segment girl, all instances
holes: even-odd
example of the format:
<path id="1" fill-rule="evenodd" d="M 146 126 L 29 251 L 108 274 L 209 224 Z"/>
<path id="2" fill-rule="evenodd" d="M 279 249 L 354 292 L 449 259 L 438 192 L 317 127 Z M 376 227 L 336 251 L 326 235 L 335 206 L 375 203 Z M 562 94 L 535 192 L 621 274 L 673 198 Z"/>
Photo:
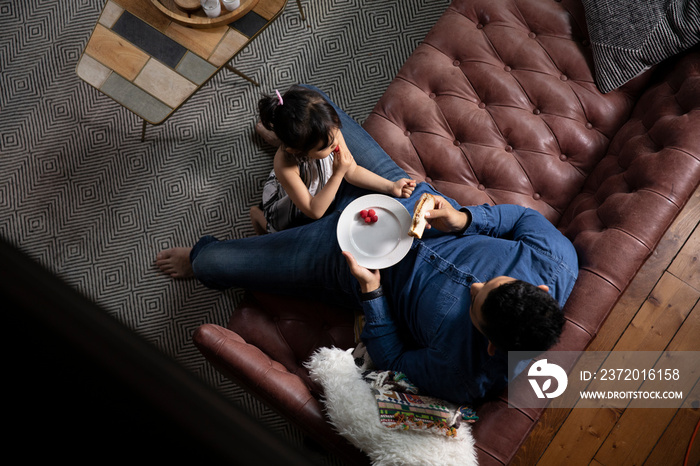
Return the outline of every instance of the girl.
<path id="1" fill-rule="evenodd" d="M 258 104 L 261 122 L 255 127 L 266 140 L 279 146 L 274 158 L 273 169 L 263 189 L 262 205 L 251 208 L 250 213 L 254 228 L 258 234 L 278 231 L 303 224 L 322 217 L 333 201 L 343 179 L 358 187 L 398 197 L 409 197 L 415 188 L 415 181 L 405 178 L 392 182 L 356 164 L 343 138 L 340 119 L 334 108 L 316 91 L 300 86 L 293 86 L 282 96 L 277 90 L 275 96 L 263 96 Z"/>

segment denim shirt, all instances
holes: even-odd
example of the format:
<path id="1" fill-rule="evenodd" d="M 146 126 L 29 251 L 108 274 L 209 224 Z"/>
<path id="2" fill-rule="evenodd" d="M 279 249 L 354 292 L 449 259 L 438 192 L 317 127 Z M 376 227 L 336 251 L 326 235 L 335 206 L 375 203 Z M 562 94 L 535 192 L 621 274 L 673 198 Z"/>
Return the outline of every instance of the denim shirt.
<path id="1" fill-rule="evenodd" d="M 465 207 L 471 213 L 471 222 L 463 234 L 446 234 L 433 229 L 426 230 L 422 240 L 414 241 L 411 251 L 401 262 L 382 272 L 383 296 L 362 302 L 366 320 L 362 338 L 375 365 L 382 369 L 401 371 L 425 393 L 456 403 L 474 403 L 480 401 L 493 390 L 500 390 L 507 384 L 507 355 L 499 349 L 493 357 L 487 353 L 488 340 L 472 325 L 469 313 L 471 284 L 504 275 L 538 285 L 547 285 L 552 296 L 562 305 L 570 294 L 578 273 L 578 260 L 572 244 L 547 220 L 534 210 L 512 205 L 484 206 Z"/>

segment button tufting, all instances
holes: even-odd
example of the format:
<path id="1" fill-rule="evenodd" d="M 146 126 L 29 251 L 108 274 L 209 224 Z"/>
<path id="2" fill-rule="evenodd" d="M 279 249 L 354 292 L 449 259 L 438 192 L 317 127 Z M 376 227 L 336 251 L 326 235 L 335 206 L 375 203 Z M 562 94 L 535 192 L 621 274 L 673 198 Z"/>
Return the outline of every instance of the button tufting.
<path id="1" fill-rule="evenodd" d="M 536 107 L 533 111 L 533 114 L 538 115 L 542 112 L 537 108 Z"/>
<path id="2" fill-rule="evenodd" d="M 411 132 L 408 130 L 407 129 L 404 133 L 404 135 L 408 137 L 409 136 L 411 135 Z"/>
<path id="3" fill-rule="evenodd" d="M 478 28 L 476 29 L 483 29 L 484 25 L 481 23 L 477 23 L 476 27 Z"/>
<path id="4" fill-rule="evenodd" d="M 511 71 L 511 67 L 506 65 L 504 68 L 504 69 L 506 72 L 510 72 Z"/>
<path id="5" fill-rule="evenodd" d="M 480 102 L 478 105 L 479 108 L 484 109 L 486 106 L 487 105 L 483 102 Z"/>
<path id="6" fill-rule="evenodd" d="M 563 81 L 567 81 L 568 79 L 568 77 L 564 74 L 563 73 L 560 77 L 561 80 Z"/>
<path id="7" fill-rule="evenodd" d="M 508 152 L 512 152 L 513 150 L 512 146 L 510 145 L 506 145 L 505 147 L 505 151 Z"/>
<path id="8" fill-rule="evenodd" d="M 431 92 L 429 95 L 429 98 L 434 99 L 436 96 L 436 94 Z"/>
<path id="9" fill-rule="evenodd" d="M 485 186 L 483 184 L 479 184 L 477 187 L 480 191 L 484 191 L 485 190 Z"/>
<path id="10" fill-rule="evenodd" d="M 534 32 L 530 32 L 528 35 L 528 37 L 532 39 L 536 38 L 536 34 Z"/>
<path id="11" fill-rule="evenodd" d="M 587 122 L 585 126 L 588 129 L 592 129 L 593 127 L 592 123 L 588 122 Z"/>
<path id="12" fill-rule="evenodd" d="M 540 200 L 541 196 L 539 193 L 535 193 L 533 196 L 533 199 L 536 200 Z"/>
<path id="13" fill-rule="evenodd" d="M 455 140 L 454 139 L 453 144 L 456 146 L 460 146 L 461 143 L 459 142 L 461 141 Z"/>
<path id="14" fill-rule="evenodd" d="M 564 154 L 561 154 L 559 158 L 560 158 L 561 161 L 566 161 L 568 157 Z"/>
<path id="15" fill-rule="evenodd" d="M 454 60 L 453 63 L 454 66 L 458 66 L 460 65 L 460 61 L 458 60 Z"/>

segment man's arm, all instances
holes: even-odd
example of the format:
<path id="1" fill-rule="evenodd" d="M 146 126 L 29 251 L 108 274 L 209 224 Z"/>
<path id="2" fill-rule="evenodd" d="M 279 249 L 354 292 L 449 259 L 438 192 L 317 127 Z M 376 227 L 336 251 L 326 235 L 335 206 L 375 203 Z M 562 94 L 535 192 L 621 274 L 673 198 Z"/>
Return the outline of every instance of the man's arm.
<path id="1" fill-rule="evenodd" d="M 478 390 L 474 392 L 467 387 L 454 382 L 445 381 L 444 374 L 459 370 L 454 367 L 444 367 L 449 364 L 444 355 L 432 348 L 414 349 L 407 349 L 399 334 L 399 330 L 391 315 L 391 310 L 382 290 L 379 270 L 371 271 L 359 265 L 350 253 L 343 252 L 351 271 L 358 280 L 362 293 L 362 305 L 365 317 L 365 324 L 361 337 L 374 364 L 381 369 L 403 372 L 411 382 L 430 395 L 458 403 L 475 400 L 482 397 L 485 392 Z"/>
<path id="2" fill-rule="evenodd" d="M 548 220 L 536 210 L 517 205 L 510 205 L 505 204 L 492 206 L 488 205 L 470 206 L 464 208 L 470 212 L 471 220 L 470 225 L 465 229 L 464 234 L 478 234 L 508 239 L 516 241 L 521 241 L 546 253 L 561 258 L 572 259 L 572 266 L 577 264 L 573 247 L 568 239 Z"/>
<path id="3" fill-rule="evenodd" d="M 474 402 L 484 397 L 492 384 L 488 379 L 481 383 L 485 376 L 477 374 L 469 385 L 463 383 L 464 377 L 459 373 L 462 369 L 451 363 L 449 357 L 434 348 L 420 348 L 414 349 L 406 347 L 402 339 L 397 326 L 392 317 L 387 298 L 382 294 L 375 296 L 366 296 L 362 303 L 365 319 L 365 323 L 361 337 L 374 364 L 380 369 L 401 372 L 425 394 L 460 404 Z"/>
<path id="4" fill-rule="evenodd" d="M 383 368 L 391 368 L 393 364 L 403 353 L 403 345 L 398 334 L 398 329 L 391 315 L 387 300 L 383 294 L 380 272 L 376 270 L 370 270 L 359 265 L 350 252 L 343 252 L 351 272 L 358 281 L 362 294 L 361 298 L 365 319 L 365 326 L 363 330 L 362 337 L 375 364 Z"/>
<path id="5" fill-rule="evenodd" d="M 534 234 L 551 233 L 555 228 L 549 221 L 536 211 L 517 205 L 498 205 L 494 206 L 484 205 L 463 207 L 459 209 L 442 197 L 435 194 L 435 208 L 427 212 L 426 217 L 428 228 L 435 228 L 446 233 L 474 233 L 497 237 L 507 237 L 515 239 Z"/>
<path id="6" fill-rule="evenodd" d="M 546 263 L 550 264 L 549 273 L 541 278 L 541 282 L 534 285 L 545 284 L 550 287 L 550 294 L 563 305 L 569 294 L 578 275 L 578 259 L 576 251 L 572 243 L 548 220 L 541 214 L 535 210 L 515 205 L 483 205 L 467 207 L 471 214 L 472 221 L 463 234 L 468 235 L 486 235 L 510 240 L 522 243 L 541 256 Z"/>
<path id="7" fill-rule="evenodd" d="M 446 233 L 469 234 L 477 234 L 528 242 L 532 245 L 548 250 L 552 248 L 558 248 L 571 249 L 570 243 L 545 217 L 535 210 L 516 205 L 497 205 L 493 206 L 485 205 L 463 207 L 459 210 L 452 204 L 440 196 L 435 196 L 435 208 L 426 214 L 427 228 L 435 228 Z"/>

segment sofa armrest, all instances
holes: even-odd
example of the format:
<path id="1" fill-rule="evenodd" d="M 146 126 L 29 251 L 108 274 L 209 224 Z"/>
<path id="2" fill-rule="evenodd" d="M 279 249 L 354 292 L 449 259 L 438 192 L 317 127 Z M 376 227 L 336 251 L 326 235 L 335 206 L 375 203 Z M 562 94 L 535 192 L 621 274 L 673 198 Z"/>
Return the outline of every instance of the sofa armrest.
<path id="1" fill-rule="evenodd" d="M 302 378 L 289 372 L 283 365 L 271 358 L 257 347 L 248 343 L 234 331 L 214 324 L 204 324 L 194 331 L 193 340 L 195 345 L 209 362 L 213 364 L 220 372 L 264 402 L 285 418 L 292 421 L 306 433 L 336 453 L 350 459 L 350 464 L 367 464 L 367 457 L 334 431 L 326 419 L 322 406 L 309 389 Z"/>
<path id="2" fill-rule="evenodd" d="M 273 406 L 283 406 L 285 416 L 301 420 L 308 425 L 321 425 L 326 423 L 321 406 L 301 378 L 289 372 L 283 365 L 272 359 L 255 346 L 248 344 L 240 335 L 226 328 L 213 324 L 204 324 L 195 331 L 193 338 L 195 344 L 205 357 L 224 373 Z"/>
<path id="3" fill-rule="evenodd" d="M 310 379 L 304 364 L 318 347 L 335 347 L 346 349 L 355 346 L 353 327 L 354 323 L 354 315 L 352 311 L 342 309 L 317 301 L 297 297 L 283 296 L 253 292 L 248 292 L 229 320 L 226 327 L 244 338 L 246 342 L 259 348 L 272 359 L 282 365 L 291 373 L 300 377 L 315 397 L 319 395 L 320 387 Z"/>

